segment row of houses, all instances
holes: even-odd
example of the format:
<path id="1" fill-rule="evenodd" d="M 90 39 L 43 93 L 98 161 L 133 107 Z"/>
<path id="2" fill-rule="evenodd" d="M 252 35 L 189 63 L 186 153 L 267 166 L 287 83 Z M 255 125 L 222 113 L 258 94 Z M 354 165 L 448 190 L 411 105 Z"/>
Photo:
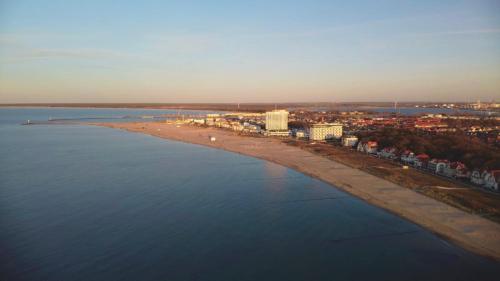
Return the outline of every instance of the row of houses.
<path id="1" fill-rule="evenodd" d="M 405 165 L 414 167 L 423 170 L 450 178 L 465 180 L 469 181 L 474 184 L 493 191 L 499 191 L 500 181 L 500 170 L 476 170 L 470 171 L 465 164 L 457 161 L 451 161 L 444 159 L 440 159 L 432 158 L 428 155 L 424 153 L 420 154 L 416 154 L 411 151 L 407 150 L 400 152 L 395 147 L 386 147 L 379 150 L 377 141 L 364 141 L 358 143 L 357 148 L 358 151 L 374 155 L 381 158 L 398 161 Z"/>

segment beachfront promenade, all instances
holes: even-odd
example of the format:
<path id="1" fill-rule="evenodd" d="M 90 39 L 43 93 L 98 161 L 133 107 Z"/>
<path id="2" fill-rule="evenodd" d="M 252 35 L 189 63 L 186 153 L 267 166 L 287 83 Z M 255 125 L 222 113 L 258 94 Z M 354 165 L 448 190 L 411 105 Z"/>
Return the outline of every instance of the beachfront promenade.
<path id="1" fill-rule="evenodd" d="M 163 123 L 149 123 L 107 123 L 93 124 L 102 126 L 147 134 L 163 138 L 213 147 L 270 161 L 293 169 L 324 181 L 367 201 L 372 204 L 388 210 L 420 225 L 450 240 L 471 251 L 500 260 L 500 225 L 481 217 L 463 211 L 362 171 L 314 154 L 296 147 L 286 145 L 277 139 L 240 136 L 233 132 L 212 128 L 203 128 L 185 125 L 179 126 Z M 215 137 L 216 141 L 210 141 L 210 137 Z"/>

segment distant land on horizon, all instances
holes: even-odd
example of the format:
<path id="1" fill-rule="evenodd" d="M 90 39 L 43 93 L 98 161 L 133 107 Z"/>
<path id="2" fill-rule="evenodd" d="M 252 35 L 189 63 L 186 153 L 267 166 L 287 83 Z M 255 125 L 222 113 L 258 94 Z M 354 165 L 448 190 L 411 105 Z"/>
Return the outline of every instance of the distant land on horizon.
<path id="1" fill-rule="evenodd" d="M 0 107 L 14 107 L 18 106 L 33 107 L 72 107 L 81 108 L 85 107 L 98 108 L 137 108 L 160 109 L 188 109 L 211 110 L 219 110 L 226 111 L 230 110 L 251 111 L 263 111 L 278 108 L 283 108 L 308 109 L 312 108 L 341 109 L 350 108 L 367 109 L 381 107 L 393 107 L 395 102 L 318 102 L 274 103 L 266 103 L 261 103 L 10 103 L 0 104 Z M 450 102 L 398 102 L 397 107 L 412 107 L 416 105 L 422 105 L 445 104 Z M 454 104 L 460 105 L 467 103 L 461 102 L 455 102 Z"/>

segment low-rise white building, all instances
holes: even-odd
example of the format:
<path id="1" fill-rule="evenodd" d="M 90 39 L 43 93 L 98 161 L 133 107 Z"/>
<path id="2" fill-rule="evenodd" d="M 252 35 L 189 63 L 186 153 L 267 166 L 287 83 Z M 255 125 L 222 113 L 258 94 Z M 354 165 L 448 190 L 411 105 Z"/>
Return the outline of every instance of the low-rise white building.
<path id="1" fill-rule="evenodd" d="M 431 159 L 427 164 L 427 169 L 430 171 L 434 173 L 443 173 L 444 169 L 448 163 L 449 161 L 441 159 Z"/>
<path id="2" fill-rule="evenodd" d="M 358 142 L 358 138 L 355 136 L 351 135 L 347 135 L 342 137 L 342 145 L 348 147 L 352 147 L 356 146 Z"/>
<path id="3" fill-rule="evenodd" d="M 357 148 L 358 151 L 363 152 L 370 154 L 376 154 L 378 151 L 378 143 L 375 141 L 369 141 L 365 142 L 359 142 Z"/>
<path id="4" fill-rule="evenodd" d="M 438 162 L 436 165 L 436 171 L 434 171 L 438 174 L 444 175 L 446 169 L 449 164 L 449 162 L 445 160 L 446 161 Z"/>
<path id="5" fill-rule="evenodd" d="M 307 133 L 303 130 L 295 130 L 293 134 L 294 134 L 295 137 L 300 139 L 304 139 L 308 137 Z"/>
<path id="6" fill-rule="evenodd" d="M 197 118 L 199 119 L 189 119 L 187 120 L 195 124 L 204 125 L 205 123 L 205 119 L 201 118 Z"/>
<path id="7" fill-rule="evenodd" d="M 271 136 L 286 137 L 290 136 L 290 132 L 288 131 L 270 131 L 266 130 L 264 133 L 265 136 Z"/>
<path id="8" fill-rule="evenodd" d="M 342 137 L 342 125 L 337 123 L 320 123 L 318 124 L 314 124 L 310 126 L 309 131 L 309 139 L 312 140 L 318 140 L 339 139 Z"/>
<path id="9" fill-rule="evenodd" d="M 260 133 L 261 131 L 261 127 L 258 125 L 246 123 L 244 123 L 244 127 L 243 131 L 249 132 L 252 133 Z"/>
<path id="10" fill-rule="evenodd" d="M 416 158 L 413 163 L 414 166 L 421 169 L 426 168 L 428 164 L 430 158 L 428 154 L 423 153 L 418 155 L 417 154 Z"/>
<path id="11" fill-rule="evenodd" d="M 386 147 L 378 152 L 377 155 L 382 158 L 391 159 L 397 159 L 397 154 L 396 156 L 397 151 L 396 148 L 392 147 Z"/>
<path id="12" fill-rule="evenodd" d="M 413 165 L 416 160 L 417 160 L 416 155 L 412 152 L 408 150 L 406 150 L 401 154 L 400 159 L 403 163 Z"/>
<path id="13" fill-rule="evenodd" d="M 482 174 L 479 170 L 475 170 L 471 173 L 470 180 L 471 182 L 477 185 L 482 185 L 484 184 L 484 180 L 482 176 Z"/>
<path id="14" fill-rule="evenodd" d="M 495 171 L 490 171 L 483 173 L 484 184 L 483 185 L 485 188 L 490 189 L 494 191 L 498 191 L 499 190 L 500 176 L 500 170 L 493 170 Z"/>

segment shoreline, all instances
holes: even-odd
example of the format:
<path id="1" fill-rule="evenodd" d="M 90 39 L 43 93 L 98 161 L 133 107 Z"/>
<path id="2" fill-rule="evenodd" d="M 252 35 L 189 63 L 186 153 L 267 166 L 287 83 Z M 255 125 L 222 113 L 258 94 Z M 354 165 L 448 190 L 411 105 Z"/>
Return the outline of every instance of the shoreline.
<path id="1" fill-rule="evenodd" d="M 136 122 L 128 123 L 85 123 L 88 124 L 146 134 L 166 139 L 211 147 L 228 151 L 276 163 L 323 181 L 371 204 L 389 211 L 457 244 L 467 250 L 500 261 L 500 225 L 479 216 L 471 214 L 398 185 L 360 170 L 320 156 L 299 148 L 287 145 L 277 139 L 240 136 L 232 132 L 211 128 L 196 127 L 185 125 L 178 126 L 166 123 Z M 215 143 L 209 140 L 210 136 L 216 137 Z"/>

